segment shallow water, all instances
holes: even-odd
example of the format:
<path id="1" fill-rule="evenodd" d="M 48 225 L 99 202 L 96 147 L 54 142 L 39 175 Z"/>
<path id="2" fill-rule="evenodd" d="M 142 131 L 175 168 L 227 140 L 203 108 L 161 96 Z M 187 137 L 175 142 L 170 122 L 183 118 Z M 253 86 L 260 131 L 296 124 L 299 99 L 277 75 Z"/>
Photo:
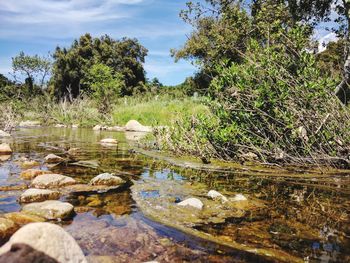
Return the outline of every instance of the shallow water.
<path id="1" fill-rule="evenodd" d="M 220 173 L 198 171 L 177 168 L 162 162 L 129 151 L 133 146 L 126 139 L 133 135 L 108 131 L 98 132 L 86 129 L 41 128 L 39 129 L 22 129 L 15 132 L 13 140 L 9 140 L 14 153 L 9 159 L 0 162 L 0 187 L 17 185 L 19 187 L 30 182 L 19 178 L 19 173 L 26 168 L 21 167 L 21 159 L 26 158 L 39 161 L 40 165 L 35 167 L 74 177 L 82 183 L 86 183 L 101 172 L 115 172 L 130 183 L 123 188 L 105 193 L 96 193 L 72 194 L 64 196 L 60 200 L 71 202 L 75 207 L 75 216 L 70 220 L 59 222 L 77 241 L 91 262 L 142 262 L 154 260 L 161 262 L 249 262 L 280 261 L 279 258 L 262 256 L 223 245 L 226 242 L 234 242 L 248 247 L 269 249 L 286 253 L 302 261 L 317 262 L 346 262 L 350 260 L 350 176 L 346 173 L 327 175 L 312 175 L 296 177 L 288 174 L 269 176 L 268 173 L 259 174 L 246 172 Z M 153 221 L 144 214 L 132 196 L 131 182 L 145 186 L 145 190 L 140 191 L 140 196 L 150 204 L 158 202 L 162 204 L 161 190 L 166 187 L 179 185 L 172 204 L 166 204 L 169 209 L 179 201 L 187 197 L 186 192 L 181 190 L 182 185 L 194 186 L 202 183 L 207 190 L 214 189 L 223 193 L 228 197 L 241 193 L 260 204 L 259 209 L 239 208 L 245 215 L 228 217 L 220 223 L 209 222 L 194 224 L 191 228 L 215 237 L 217 243 L 208 241 L 190 234 L 162 224 L 162 220 Z M 21 207 L 16 200 L 23 190 L 0 191 L 0 213 L 19 211 Z M 79 148 L 79 152 L 70 158 L 67 162 L 54 166 L 46 165 L 42 159 L 50 152 L 67 158 L 67 150 L 71 148 Z M 107 137 L 116 139 L 120 142 L 117 147 L 107 147 L 100 144 L 100 140 Z M 91 167 L 76 166 L 71 164 L 80 161 L 91 161 Z M 156 185 L 159 189 L 146 190 L 149 183 Z M 173 220 L 175 225 L 177 218 L 174 214 Z M 201 198 L 206 197 L 198 193 Z"/>

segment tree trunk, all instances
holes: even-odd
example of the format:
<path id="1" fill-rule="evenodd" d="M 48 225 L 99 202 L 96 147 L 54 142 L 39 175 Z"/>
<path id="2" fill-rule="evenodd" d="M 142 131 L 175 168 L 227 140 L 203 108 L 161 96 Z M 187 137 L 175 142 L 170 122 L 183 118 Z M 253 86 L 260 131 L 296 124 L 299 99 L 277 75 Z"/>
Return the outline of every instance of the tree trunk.
<path id="1" fill-rule="evenodd" d="M 350 36 L 349 32 L 350 22 L 350 0 L 343 0 L 345 11 L 346 18 L 347 22 L 347 31 L 345 45 L 345 60 L 343 70 L 343 78 L 341 82 L 337 87 L 335 91 L 336 96 L 345 104 L 347 104 L 350 99 L 350 46 Z"/>

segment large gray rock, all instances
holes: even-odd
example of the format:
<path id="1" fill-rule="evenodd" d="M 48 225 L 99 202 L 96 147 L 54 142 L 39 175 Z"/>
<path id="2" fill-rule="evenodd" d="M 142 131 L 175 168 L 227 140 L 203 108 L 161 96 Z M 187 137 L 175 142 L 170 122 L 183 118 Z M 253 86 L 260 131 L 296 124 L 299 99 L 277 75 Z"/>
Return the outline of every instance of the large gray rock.
<path id="1" fill-rule="evenodd" d="M 63 161 L 65 160 L 61 157 L 54 154 L 50 154 L 48 155 L 44 158 L 46 163 L 58 163 Z"/>
<path id="2" fill-rule="evenodd" d="M 10 145 L 6 143 L 2 143 L 1 145 L 0 143 L 0 155 L 7 155 L 12 153 L 12 150 L 10 146 L 8 146 Z"/>
<path id="3" fill-rule="evenodd" d="M 23 193 L 21 194 L 20 199 L 19 197 L 20 202 L 25 203 L 36 202 L 40 202 L 48 200 L 55 200 L 59 199 L 60 195 L 61 194 L 57 191 L 53 191 L 44 189 L 36 189 L 32 188 L 27 190 Z"/>
<path id="4" fill-rule="evenodd" d="M 125 129 L 126 131 L 143 132 L 152 132 L 152 128 L 147 126 L 145 126 L 139 123 L 139 122 L 135 120 L 131 120 L 125 125 Z"/>
<path id="5" fill-rule="evenodd" d="M 66 176 L 58 174 L 43 174 L 45 175 L 40 175 L 38 176 L 32 181 L 31 186 L 35 188 L 44 188 L 42 189 L 49 188 L 55 188 L 63 186 L 72 185 L 77 183 L 73 178 Z"/>
<path id="6" fill-rule="evenodd" d="M 50 200 L 42 202 L 28 204 L 23 206 L 22 210 L 23 212 L 39 216 L 48 219 L 48 220 L 61 219 L 69 218 L 73 214 L 74 208 L 70 203 L 63 202 L 55 200 Z"/>
<path id="7" fill-rule="evenodd" d="M 3 255 L 11 250 L 12 245 L 19 244 L 27 245 L 35 250 L 39 251 L 52 258 L 60 263 L 87 263 L 87 262 L 81 249 L 74 239 L 60 227 L 54 224 L 46 223 L 32 223 L 23 227 L 16 232 L 4 246 L 0 248 L 0 254 Z M 47 261 L 39 261 L 43 263 Z"/>
<path id="8" fill-rule="evenodd" d="M 93 178 L 90 182 L 91 185 L 98 185 L 115 186 L 120 185 L 126 182 L 121 178 L 112 174 L 108 173 L 103 173 Z"/>
<path id="9" fill-rule="evenodd" d="M 178 206 L 183 206 L 192 207 L 197 209 L 202 210 L 203 206 L 203 205 L 202 201 L 196 198 L 189 198 L 185 200 L 179 203 L 178 202 Z"/>

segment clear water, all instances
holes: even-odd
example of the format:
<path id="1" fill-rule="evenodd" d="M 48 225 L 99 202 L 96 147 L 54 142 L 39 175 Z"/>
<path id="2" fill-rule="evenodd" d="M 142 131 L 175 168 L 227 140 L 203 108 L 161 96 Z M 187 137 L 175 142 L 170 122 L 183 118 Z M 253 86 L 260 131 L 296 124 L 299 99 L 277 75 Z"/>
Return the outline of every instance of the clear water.
<path id="1" fill-rule="evenodd" d="M 259 175 L 242 172 L 215 173 L 176 168 L 130 151 L 132 147 L 125 137 L 125 133 L 109 132 L 97 132 L 87 129 L 38 128 L 40 129 L 22 129 L 15 132 L 14 139 L 9 141 L 14 152 L 10 158 L 0 162 L 0 214 L 21 210 L 16 198 L 24 191 L 17 189 L 29 183 L 19 177 L 20 172 L 25 169 L 21 165 L 23 158 L 39 161 L 40 165 L 36 167 L 73 177 L 81 182 L 86 183 L 101 172 L 115 172 L 130 182 L 157 181 L 161 187 L 172 182 L 205 183 L 209 189 L 223 191 L 227 196 L 242 193 L 264 203 L 265 208 L 247 213 L 243 218 L 228 218 L 224 223 L 216 224 L 211 223 L 194 226 L 197 230 L 217 237 L 217 242 L 212 242 L 201 239 L 148 219 L 137 206 L 132 197 L 130 185 L 117 190 L 99 194 L 95 193 L 73 194 L 63 196 L 61 200 L 71 202 L 75 207 L 76 214 L 72 219 L 57 223 L 62 225 L 77 241 L 91 262 L 142 262 L 154 260 L 161 262 L 280 262 L 279 258 L 268 258 L 220 245 L 221 240 L 232 241 L 258 248 L 272 248 L 291 254 L 302 261 L 317 262 L 350 262 L 350 176 L 346 173 L 317 176 L 293 176 L 285 174 L 271 176 L 265 173 Z M 71 148 L 80 148 L 79 153 L 66 162 L 54 167 L 49 166 L 42 161 L 48 153 L 53 153 L 67 158 L 66 151 Z M 99 165 L 98 169 L 70 165 L 78 161 L 98 161 Z M 105 138 L 115 138 L 120 142 L 117 147 L 105 147 L 98 142 Z M 159 190 L 141 191 L 142 199 L 159 199 Z"/>

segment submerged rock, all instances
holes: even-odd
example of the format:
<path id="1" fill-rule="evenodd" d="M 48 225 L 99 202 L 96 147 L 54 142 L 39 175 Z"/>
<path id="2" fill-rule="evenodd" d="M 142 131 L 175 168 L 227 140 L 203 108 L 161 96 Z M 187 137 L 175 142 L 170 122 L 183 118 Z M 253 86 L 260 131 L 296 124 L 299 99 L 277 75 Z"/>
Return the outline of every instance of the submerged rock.
<path id="1" fill-rule="evenodd" d="M 107 139 L 103 139 L 99 142 L 102 144 L 111 144 L 115 145 L 119 143 L 118 142 L 116 139 L 110 138 L 105 138 Z"/>
<path id="2" fill-rule="evenodd" d="M 31 186 L 37 188 L 55 188 L 63 186 L 72 185 L 77 183 L 73 178 L 66 176 L 58 174 L 43 174 L 45 175 L 40 175 L 38 176 L 32 181 Z"/>
<path id="3" fill-rule="evenodd" d="M 65 219 L 70 217 L 73 213 L 74 209 L 73 205 L 69 203 L 53 200 L 49 200 L 47 201 L 41 202 L 28 204 L 23 206 L 22 211 L 26 213 L 32 214 L 45 218 L 49 220 L 58 219 Z"/>
<path id="4" fill-rule="evenodd" d="M 48 155 L 44 158 L 46 163 L 58 163 L 63 161 L 65 160 L 61 157 L 54 154 L 50 154 Z"/>
<path id="5" fill-rule="evenodd" d="M 16 232 L 4 246 L 0 248 L 1 259 L 5 254 L 7 259 L 11 259 L 11 246 L 12 248 L 18 244 L 27 245 L 37 252 L 38 251 L 49 257 L 43 259 L 41 255 L 37 257 L 44 260 L 39 261 L 21 261 L 24 262 L 50 262 L 47 259 L 50 258 L 56 260 L 52 262 L 69 263 L 87 263 L 87 262 L 81 249 L 74 239 L 65 231 L 61 227 L 54 224 L 46 223 L 32 223 L 23 227 Z M 12 251 L 16 251 L 16 249 L 12 249 Z"/>
<path id="6" fill-rule="evenodd" d="M 143 132 L 152 132 L 152 128 L 147 126 L 145 126 L 139 123 L 139 122 L 135 120 L 131 120 L 125 125 L 125 129 L 126 131 Z"/>
<path id="7" fill-rule="evenodd" d="M 201 200 L 200 200 L 196 198 L 189 198 L 177 204 L 179 206 L 189 206 L 197 209 L 202 210 L 203 206 L 204 206 Z"/>
<path id="8" fill-rule="evenodd" d="M 107 192 L 107 191 L 116 189 L 120 186 L 118 185 L 114 186 L 98 185 L 77 184 L 76 184 L 72 185 L 70 185 L 59 189 L 64 193 L 70 193 L 89 192 L 99 192 L 97 193 Z"/>
<path id="9" fill-rule="evenodd" d="M 12 135 L 2 130 L 0 130 L 0 137 L 9 137 Z"/>
<path id="10" fill-rule="evenodd" d="M 121 178 L 113 174 L 107 173 L 103 173 L 93 178 L 90 182 L 91 185 L 98 185 L 115 186 L 120 185 L 126 182 Z"/>
<path id="11" fill-rule="evenodd" d="M 95 169 L 99 167 L 99 162 L 96 160 L 89 160 L 85 161 L 80 161 L 72 163 L 70 163 L 70 165 L 79 166 L 88 168 L 92 168 Z"/>
<path id="12" fill-rule="evenodd" d="M 207 195 L 209 197 L 215 200 L 216 199 L 220 199 L 221 201 L 226 202 L 228 201 L 227 197 L 226 197 L 220 193 L 214 190 L 210 190 Z"/>
<path id="13" fill-rule="evenodd" d="M 81 153 L 81 149 L 79 148 L 70 148 L 67 152 L 68 155 L 73 155 L 71 156 L 77 155 Z"/>
<path id="14" fill-rule="evenodd" d="M 5 239 L 12 235 L 17 229 L 16 225 L 12 220 L 5 218 L 0 218 L 0 240 L 3 239 Z"/>
<path id="15" fill-rule="evenodd" d="M 29 180 L 33 179 L 38 176 L 41 175 L 45 174 L 49 174 L 51 173 L 50 171 L 46 171 L 37 169 L 28 169 L 26 170 L 21 172 L 20 177 L 24 179 L 29 179 Z"/>
<path id="16" fill-rule="evenodd" d="M 25 160 L 21 163 L 20 164 L 21 168 L 30 168 L 38 166 L 40 166 L 40 163 L 38 161 L 32 160 Z"/>
<path id="17" fill-rule="evenodd" d="M 1 143 L 3 144 L 0 144 L 0 155 L 7 155 L 12 153 L 12 150 L 9 144 L 5 143 Z"/>
<path id="18" fill-rule="evenodd" d="M 11 155 L 1 155 L 0 153 L 0 161 L 4 162 L 5 161 L 9 160 L 11 157 Z"/>
<path id="19" fill-rule="evenodd" d="M 23 193 L 22 194 L 19 199 L 21 203 L 37 202 L 41 202 L 47 200 L 55 200 L 59 199 L 60 195 L 61 194 L 57 191 L 53 191 L 44 189 L 34 189 L 32 188 L 27 190 Z"/>
<path id="20" fill-rule="evenodd" d="M 4 215 L 4 217 L 16 223 L 16 224 L 23 225 L 30 223 L 37 222 L 45 222 L 45 218 L 38 216 L 29 214 L 22 212 L 11 212 L 13 213 L 8 213 Z"/>

